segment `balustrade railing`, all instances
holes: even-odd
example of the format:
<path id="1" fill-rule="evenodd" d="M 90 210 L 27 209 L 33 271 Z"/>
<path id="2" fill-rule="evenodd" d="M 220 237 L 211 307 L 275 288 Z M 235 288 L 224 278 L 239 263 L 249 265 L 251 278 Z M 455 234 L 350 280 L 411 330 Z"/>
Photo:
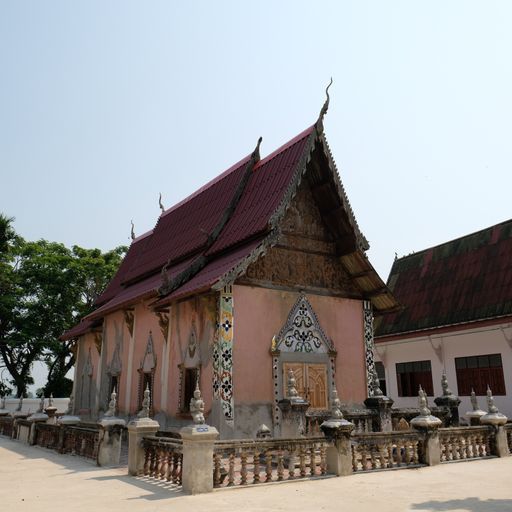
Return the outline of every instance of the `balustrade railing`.
<path id="1" fill-rule="evenodd" d="M 354 472 L 410 467 L 415 466 L 419 466 L 421 462 L 421 438 L 417 432 L 411 431 L 410 432 L 374 433 L 369 433 L 355 434 L 351 437 L 352 459 L 352 468 Z"/>
<path id="2" fill-rule="evenodd" d="M 239 485 L 256 484 L 262 482 L 280 481 L 304 478 L 310 478 L 325 475 L 327 471 L 326 452 L 329 443 L 324 436 L 296 439 L 280 439 L 216 441 L 214 449 L 214 487 L 229 487 Z"/>
<path id="3" fill-rule="evenodd" d="M 506 432 L 509 451 L 511 454 L 512 452 L 512 423 L 507 423 L 504 427 Z"/>
<path id="4" fill-rule="evenodd" d="M 5 436 L 12 437 L 13 427 L 13 418 L 10 416 L 0 416 L 0 434 Z"/>
<path id="5" fill-rule="evenodd" d="M 178 439 L 166 437 L 148 436 L 143 438 L 143 446 L 145 454 L 143 474 L 148 477 L 171 483 L 177 485 L 181 485 L 182 481 L 182 472 L 183 458 L 182 441 Z"/>
<path id="6" fill-rule="evenodd" d="M 377 412 L 370 410 L 342 410 L 345 419 L 351 422 L 355 425 L 354 431 L 360 433 L 378 431 L 378 416 Z M 323 422 L 330 418 L 332 412 L 325 410 L 327 411 L 315 411 L 306 414 L 306 434 L 309 436 L 314 436 L 323 435 L 320 426 Z"/>
<path id="7" fill-rule="evenodd" d="M 62 453 L 76 455 L 91 459 L 96 460 L 98 454 L 99 444 L 99 430 L 97 429 L 78 426 L 66 426 L 64 429 L 61 449 Z"/>
<path id="8" fill-rule="evenodd" d="M 61 428 L 59 425 L 43 423 L 35 423 L 35 444 L 41 447 L 57 450 L 59 449 L 59 445 L 60 439 Z"/>
<path id="9" fill-rule="evenodd" d="M 494 433 L 493 428 L 488 426 L 475 426 L 472 427 L 443 428 L 439 429 L 439 433 L 441 452 L 441 462 L 448 462 L 476 458 L 489 457 L 493 455 Z"/>

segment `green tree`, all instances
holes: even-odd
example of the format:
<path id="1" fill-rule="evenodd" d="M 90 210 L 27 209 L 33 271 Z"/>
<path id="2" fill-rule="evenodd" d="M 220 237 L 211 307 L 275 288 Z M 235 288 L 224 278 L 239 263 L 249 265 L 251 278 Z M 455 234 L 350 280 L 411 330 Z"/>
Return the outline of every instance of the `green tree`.
<path id="1" fill-rule="evenodd" d="M 84 315 L 93 310 L 93 302 L 113 276 L 126 250 L 123 246 L 103 254 L 99 249 L 86 249 L 76 246 L 70 249 L 61 244 L 44 240 L 29 243 L 15 234 L 12 228 L 12 219 L 8 219 L 5 230 L 9 229 L 5 253 L 0 253 L 2 295 L 0 301 L 0 360 L 10 373 L 18 396 L 25 395 L 28 387 L 33 381 L 30 374 L 33 363 L 38 360 L 46 362 L 49 372 L 45 393 L 53 392 L 54 396 L 69 396 L 71 381 L 64 376 L 74 364 L 73 341 L 61 342 L 58 338 L 63 332 L 71 327 Z M 3 238 L 0 230 L 0 244 Z"/>

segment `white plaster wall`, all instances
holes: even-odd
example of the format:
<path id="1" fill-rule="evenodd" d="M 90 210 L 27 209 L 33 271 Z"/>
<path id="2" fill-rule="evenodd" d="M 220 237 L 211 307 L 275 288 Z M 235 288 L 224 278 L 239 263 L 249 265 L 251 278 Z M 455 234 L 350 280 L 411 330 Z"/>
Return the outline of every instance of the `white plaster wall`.
<path id="1" fill-rule="evenodd" d="M 39 408 L 40 399 L 24 399 L 22 406 L 22 413 L 32 413 L 36 412 Z M 69 398 L 53 398 L 53 404 L 57 409 L 58 413 L 64 412 L 68 409 Z M 10 411 L 15 411 L 19 404 L 19 399 L 13 398 L 15 399 L 6 399 L 6 404 L 5 408 Z M 46 399 L 45 406 L 48 406 L 48 399 Z M 0 402 L 0 408 L 1 406 L 1 400 Z"/>
<path id="2" fill-rule="evenodd" d="M 441 376 L 444 368 L 447 375 L 449 386 L 454 393 L 458 394 L 455 365 L 455 357 L 461 357 L 501 353 L 506 392 L 506 396 L 495 396 L 495 403 L 502 412 L 512 419 L 512 323 L 507 323 L 466 330 L 460 330 L 428 337 L 418 337 L 380 343 L 376 343 L 375 353 L 376 359 L 382 362 L 385 368 L 387 393 L 394 400 L 397 407 L 416 407 L 418 402 L 417 397 L 398 397 L 396 370 L 396 363 L 423 360 L 431 360 L 434 391 L 434 397 L 429 397 L 429 404 L 434 405 L 433 398 L 441 395 Z M 462 417 L 471 409 L 470 397 L 460 397 L 461 401 L 459 412 Z M 478 400 L 481 409 L 487 410 L 485 398 L 480 396 Z"/>

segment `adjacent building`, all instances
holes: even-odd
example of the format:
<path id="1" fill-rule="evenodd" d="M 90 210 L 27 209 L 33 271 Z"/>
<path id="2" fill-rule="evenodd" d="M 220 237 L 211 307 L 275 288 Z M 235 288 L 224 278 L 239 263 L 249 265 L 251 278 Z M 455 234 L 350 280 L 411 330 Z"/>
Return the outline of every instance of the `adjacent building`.
<path id="1" fill-rule="evenodd" d="M 387 282 L 389 288 L 404 308 L 379 319 L 376 324 L 376 349 L 377 367 L 388 395 L 394 399 L 397 406 L 416 406 L 418 386 L 422 386 L 429 396 L 439 396 L 441 392 L 440 377 L 445 370 L 451 390 L 461 397 L 460 415 L 471 409 L 469 399 L 472 388 L 479 397 L 480 405 L 484 409 L 487 384 L 491 387 L 499 410 L 512 418 L 512 219 L 457 239 L 395 260 Z"/>

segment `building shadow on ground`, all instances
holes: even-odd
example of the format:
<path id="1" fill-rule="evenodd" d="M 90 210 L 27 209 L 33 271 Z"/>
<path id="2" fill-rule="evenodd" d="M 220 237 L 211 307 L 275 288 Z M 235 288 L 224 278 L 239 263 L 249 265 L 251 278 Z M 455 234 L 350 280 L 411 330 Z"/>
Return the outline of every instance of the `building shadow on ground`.
<path id="1" fill-rule="evenodd" d="M 433 500 L 415 504 L 411 504 L 411 510 L 430 511 L 452 511 L 483 512 L 512 512 L 512 499 L 481 499 L 477 497 L 468 497 L 470 498 L 448 500 L 444 501 L 435 501 Z"/>
<path id="2" fill-rule="evenodd" d="M 114 480 L 126 483 L 132 486 L 135 486 L 152 494 L 147 494 L 131 498 L 127 498 L 127 500 L 138 500 L 142 499 L 149 500 L 155 500 L 168 499 L 187 495 L 182 491 L 182 487 L 168 482 L 142 476 L 118 475 L 113 475 L 111 476 L 103 476 L 91 477 L 90 480 L 105 481 Z"/>

